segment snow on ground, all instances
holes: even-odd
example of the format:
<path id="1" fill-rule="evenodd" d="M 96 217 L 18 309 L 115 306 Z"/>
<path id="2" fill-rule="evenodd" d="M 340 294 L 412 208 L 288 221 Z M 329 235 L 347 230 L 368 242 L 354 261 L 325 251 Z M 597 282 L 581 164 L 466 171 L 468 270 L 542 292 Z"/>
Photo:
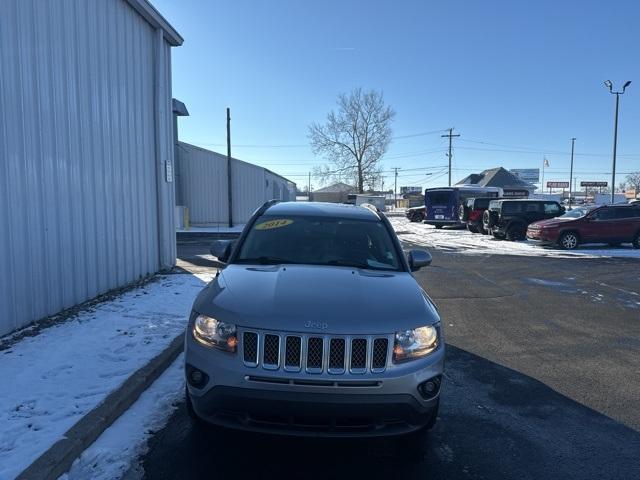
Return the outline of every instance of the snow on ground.
<path id="1" fill-rule="evenodd" d="M 129 471 L 134 461 L 145 453 L 148 439 L 157 431 L 164 426 L 184 395 L 183 356 L 182 353 L 173 363 L 140 397 L 127 411 L 75 460 L 69 472 L 58 480 L 112 480 L 119 479 Z"/>
<path id="2" fill-rule="evenodd" d="M 166 347 L 185 327 L 193 300 L 202 287 L 211 279 L 211 275 L 176 274 L 160 276 L 156 280 L 82 312 L 72 319 L 42 331 L 37 336 L 25 338 L 0 354 L 0 479 L 13 478 L 45 451 L 85 414 L 96 406 L 112 391 L 123 383 L 130 374 L 143 366 Z"/>
<path id="3" fill-rule="evenodd" d="M 514 242 L 494 239 L 491 235 L 482 235 L 478 233 L 471 233 L 465 229 L 451 228 L 436 229 L 432 226 L 421 223 L 412 223 L 405 217 L 390 217 L 389 219 L 400 239 L 400 240 L 431 248 L 465 254 L 497 254 L 527 256 L 561 257 L 566 258 L 584 257 L 588 258 L 607 257 L 621 257 L 640 258 L 640 249 L 635 249 L 629 244 L 616 248 L 602 248 L 602 245 L 584 245 L 573 251 L 562 250 L 556 247 L 543 247 L 531 241 Z"/>

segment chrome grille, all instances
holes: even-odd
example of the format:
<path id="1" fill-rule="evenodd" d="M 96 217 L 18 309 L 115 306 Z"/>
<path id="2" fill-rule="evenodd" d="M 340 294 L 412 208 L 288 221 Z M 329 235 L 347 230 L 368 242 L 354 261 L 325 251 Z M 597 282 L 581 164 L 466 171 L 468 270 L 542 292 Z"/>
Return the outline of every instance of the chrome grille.
<path id="1" fill-rule="evenodd" d="M 272 334 L 268 334 L 264 336 L 263 361 L 264 366 L 275 366 L 277 367 L 279 363 L 279 336 Z"/>
<path id="2" fill-rule="evenodd" d="M 245 332 L 243 336 L 243 353 L 244 363 L 250 364 L 257 365 L 258 361 L 257 355 L 258 353 L 258 335 L 253 332 Z"/>
<path id="3" fill-rule="evenodd" d="M 367 346 L 367 339 L 358 338 L 352 340 L 351 349 L 351 362 L 350 366 L 352 372 L 358 371 L 362 371 L 366 368 Z"/>
<path id="4" fill-rule="evenodd" d="M 307 350 L 307 359 L 306 366 L 308 371 L 322 371 L 323 347 L 323 338 L 317 337 L 312 337 L 308 339 Z"/>
<path id="5" fill-rule="evenodd" d="M 296 371 L 300 370 L 301 366 L 301 346 L 301 337 L 297 336 L 287 336 L 285 344 L 285 360 L 284 364 L 286 370 Z"/>
<path id="6" fill-rule="evenodd" d="M 376 338 L 373 344 L 371 366 L 372 370 L 377 371 L 385 368 L 387 362 L 388 350 L 388 339 L 384 338 Z"/>
<path id="7" fill-rule="evenodd" d="M 328 371 L 331 373 L 344 373 L 345 367 L 345 340 L 342 338 L 330 338 L 329 349 Z"/>
<path id="8" fill-rule="evenodd" d="M 299 372 L 303 370 L 310 374 L 328 373 L 333 375 L 377 373 L 383 372 L 390 361 L 390 352 L 391 336 L 364 336 L 352 337 L 348 335 L 311 335 L 265 331 L 242 331 L 242 344 L 244 364 L 250 367 L 261 367 L 267 370 L 277 370 L 282 369 L 289 372 Z"/>

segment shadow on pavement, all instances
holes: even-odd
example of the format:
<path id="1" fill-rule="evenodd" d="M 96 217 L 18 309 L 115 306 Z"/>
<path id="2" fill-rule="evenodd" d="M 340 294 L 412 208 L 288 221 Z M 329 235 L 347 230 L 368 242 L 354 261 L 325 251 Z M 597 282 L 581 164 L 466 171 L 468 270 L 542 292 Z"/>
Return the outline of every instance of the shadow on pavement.
<path id="1" fill-rule="evenodd" d="M 149 452 L 142 461 L 146 479 L 185 478 L 396 478 L 449 479 L 466 478 L 571 479 L 625 479 L 640 478 L 640 434 L 558 393 L 532 378 L 455 347 L 449 345 L 447 371 L 438 423 L 425 439 L 420 456 L 408 455 L 401 442 L 391 439 L 298 439 L 213 429 L 194 429 L 183 405 L 173 416 L 166 427 L 155 435 L 149 443 Z"/>

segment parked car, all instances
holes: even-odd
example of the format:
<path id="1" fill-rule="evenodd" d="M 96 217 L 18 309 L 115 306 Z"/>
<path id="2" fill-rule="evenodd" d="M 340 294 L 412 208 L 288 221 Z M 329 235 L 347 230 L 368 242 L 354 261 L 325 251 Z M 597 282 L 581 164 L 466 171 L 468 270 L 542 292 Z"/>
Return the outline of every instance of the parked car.
<path id="1" fill-rule="evenodd" d="M 488 233 L 483 224 L 483 215 L 492 200 L 491 198 L 469 198 L 459 206 L 459 218 L 461 222 L 466 224 L 468 231 L 475 233 L 480 233 L 484 235 Z"/>
<path id="2" fill-rule="evenodd" d="M 425 190 L 425 218 L 424 223 L 433 225 L 438 229 L 444 226 L 457 226 L 461 225 L 458 215 L 460 204 L 464 202 L 468 198 L 479 198 L 483 197 L 494 198 L 502 197 L 503 189 L 496 187 L 482 187 L 471 185 L 461 185 L 452 187 L 433 188 Z"/>
<path id="3" fill-rule="evenodd" d="M 425 206 L 419 206 L 415 207 L 409 208 L 406 211 L 406 217 L 412 222 L 421 222 L 426 218 Z"/>
<path id="4" fill-rule="evenodd" d="M 629 205 L 621 204 L 598 207 L 583 207 L 574 209 L 557 218 L 532 223 L 527 230 L 527 238 L 548 245 L 557 245 L 565 249 L 575 249 L 582 243 L 607 243 L 612 246 L 618 246 L 622 243 L 631 242 L 635 248 L 640 248 L 640 205 Z"/>
<path id="5" fill-rule="evenodd" d="M 432 427 L 436 419 L 446 349 L 438 310 L 411 274 L 432 261 L 429 252 L 415 249 L 405 254 L 387 216 L 370 207 L 304 202 L 266 203 L 251 217 L 235 246 L 228 240 L 217 241 L 211 251 L 225 266 L 195 300 L 185 336 L 186 404 L 194 420 L 238 429 L 295 435 L 325 436 L 382 436 L 421 432 Z"/>
<path id="6" fill-rule="evenodd" d="M 502 239 L 506 238 L 511 241 L 522 240 L 526 239 L 527 228 L 530 223 L 541 220 L 558 217 L 564 213 L 565 209 L 556 201 L 529 199 L 502 199 L 491 201 L 488 208 L 483 215 L 483 225 L 486 230 L 492 234 L 495 238 Z"/>

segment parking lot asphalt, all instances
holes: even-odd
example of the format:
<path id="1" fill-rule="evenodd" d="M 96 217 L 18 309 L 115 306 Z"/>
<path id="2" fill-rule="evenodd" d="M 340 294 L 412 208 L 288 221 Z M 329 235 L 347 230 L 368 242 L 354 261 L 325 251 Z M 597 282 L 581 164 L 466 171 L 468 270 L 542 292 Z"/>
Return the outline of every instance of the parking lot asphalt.
<path id="1" fill-rule="evenodd" d="M 424 440 L 421 456 L 411 456 L 393 439 L 360 440 L 296 439 L 194 428 L 182 404 L 165 427 L 154 435 L 142 463 L 146 478 L 220 478 L 233 476 L 259 478 L 410 478 L 484 479 L 503 478 L 534 479 L 640 479 L 640 302 L 639 261 L 626 259 L 566 259 L 462 254 L 433 250 L 434 264 L 415 275 L 441 311 L 448 347 L 446 372 L 438 423 Z M 207 268 L 208 243 L 179 246 L 179 253 L 186 268 Z"/>

